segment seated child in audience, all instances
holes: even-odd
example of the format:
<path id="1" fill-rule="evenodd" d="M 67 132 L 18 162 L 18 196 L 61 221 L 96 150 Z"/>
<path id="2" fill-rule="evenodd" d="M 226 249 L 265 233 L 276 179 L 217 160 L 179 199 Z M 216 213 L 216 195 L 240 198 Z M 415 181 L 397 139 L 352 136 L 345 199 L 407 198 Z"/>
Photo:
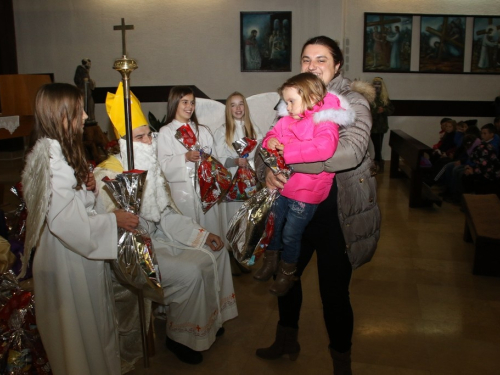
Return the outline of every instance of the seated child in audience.
<path id="1" fill-rule="evenodd" d="M 445 131 L 446 123 L 454 121 L 450 118 L 444 118 L 440 121 L 440 125 L 441 129 L 439 132 L 439 140 L 435 145 L 434 143 L 433 148 L 434 150 L 439 149 L 442 143 L 442 139 L 445 133 L 446 133 Z"/>
<path id="2" fill-rule="evenodd" d="M 494 193 L 497 191 L 500 180 L 500 161 L 498 158 L 498 145 L 494 141 L 495 136 L 493 123 L 484 125 L 481 129 L 481 135 L 482 141 L 480 145 L 475 148 L 471 155 L 470 159 L 471 163 L 465 167 L 463 181 L 465 193 L 480 193 L 478 194 Z"/>

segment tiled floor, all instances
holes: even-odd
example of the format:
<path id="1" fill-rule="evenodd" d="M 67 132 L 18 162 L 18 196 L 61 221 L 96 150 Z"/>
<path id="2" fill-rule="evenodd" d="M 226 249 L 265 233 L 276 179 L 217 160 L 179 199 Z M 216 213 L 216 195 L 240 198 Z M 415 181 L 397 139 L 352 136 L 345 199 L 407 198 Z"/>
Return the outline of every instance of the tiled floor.
<path id="1" fill-rule="evenodd" d="M 371 262 L 354 271 L 351 286 L 351 294 L 355 317 L 355 327 L 352 352 L 354 374 L 359 375 L 496 375 L 500 374 L 500 278 L 472 276 L 473 246 L 462 241 L 464 218 L 458 207 L 446 203 L 440 208 L 408 209 L 408 188 L 406 180 L 389 180 L 388 171 L 377 176 L 379 187 L 379 202 L 382 212 L 382 233 L 377 252 Z M 196 367 L 181 363 L 164 346 L 165 335 L 162 321 L 156 321 L 156 354 L 150 360 L 150 368 L 144 369 L 140 361 L 131 375 L 177 374 L 274 374 L 332 374 L 332 364 L 327 349 L 328 341 L 323 321 L 314 261 L 303 275 L 304 298 L 299 335 L 302 350 L 297 361 L 292 362 L 286 358 L 267 362 L 255 356 L 255 349 L 272 344 L 277 318 L 277 300 L 267 292 L 267 284 L 255 282 L 250 274 L 233 278 L 238 299 L 239 317 L 225 324 L 226 332 L 204 355 L 204 362 Z"/>

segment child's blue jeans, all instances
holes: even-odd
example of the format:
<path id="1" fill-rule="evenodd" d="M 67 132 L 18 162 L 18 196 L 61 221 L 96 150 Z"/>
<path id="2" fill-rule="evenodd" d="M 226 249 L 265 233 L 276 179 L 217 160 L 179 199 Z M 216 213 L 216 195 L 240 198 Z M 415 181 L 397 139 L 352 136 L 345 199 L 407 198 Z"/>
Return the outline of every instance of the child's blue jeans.
<path id="1" fill-rule="evenodd" d="M 272 210 L 275 216 L 274 233 L 267 250 L 274 251 L 283 250 L 281 258 L 285 263 L 296 263 L 299 257 L 302 235 L 306 227 L 311 220 L 319 204 L 311 204 L 298 201 L 281 196 L 274 202 Z"/>

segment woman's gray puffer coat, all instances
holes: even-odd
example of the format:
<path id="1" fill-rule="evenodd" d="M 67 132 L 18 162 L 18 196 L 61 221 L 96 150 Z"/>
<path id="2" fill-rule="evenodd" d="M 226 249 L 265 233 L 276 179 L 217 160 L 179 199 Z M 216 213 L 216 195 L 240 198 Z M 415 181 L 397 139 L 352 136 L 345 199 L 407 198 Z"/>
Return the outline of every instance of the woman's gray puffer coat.
<path id="1" fill-rule="evenodd" d="M 380 211 L 377 204 L 376 181 L 371 172 L 372 161 L 367 151 L 370 140 L 370 131 L 372 123 L 370 107 L 366 99 L 360 92 L 369 93 L 373 90 L 370 84 L 356 81 L 352 84 L 350 80 L 339 75 L 329 83 L 328 90 L 340 94 L 346 98 L 356 113 L 355 125 L 339 126 L 339 143 L 334 155 L 325 162 L 300 164 L 293 165 L 294 171 L 303 173 L 336 172 L 335 177 L 338 189 L 338 214 L 346 245 L 346 251 L 354 270 L 369 261 L 375 252 L 380 234 Z M 265 165 L 261 162 L 261 158 L 256 158 L 257 173 L 260 179 L 264 181 L 265 171 Z M 352 90 L 355 85 L 357 91 Z"/>

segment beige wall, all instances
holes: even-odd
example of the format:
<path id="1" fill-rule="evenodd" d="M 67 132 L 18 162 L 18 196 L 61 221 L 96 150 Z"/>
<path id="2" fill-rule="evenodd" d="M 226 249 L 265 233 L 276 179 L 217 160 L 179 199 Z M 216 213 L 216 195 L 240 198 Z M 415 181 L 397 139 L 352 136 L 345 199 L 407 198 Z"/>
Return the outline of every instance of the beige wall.
<path id="1" fill-rule="evenodd" d="M 127 33 L 128 55 L 138 61 L 139 69 L 132 74 L 132 86 L 194 84 L 214 99 L 225 98 L 231 91 L 238 90 L 249 96 L 258 93 L 275 90 L 288 76 L 299 72 L 299 49 L 308 37 L 324 33 L 342 42 L 348 39 L 346 77 L 371 80 L 376 74 L 362 72 L 363 12 L 458 14 L 494 14 L 498 7 L 498 0 L 469 1 L 461 0 L 282 0 L 149 0 L 141 3 L 129 0 L 14 0 L 19 73 L 37 73 L 54 72 L 57 81 L 72 82 L 75 69 L 83 57 L 90 57 L 93 63 L 91 74 L 99 86 L 115 86 L 121 77 L 112 69 L 113 61 L 121 55 L 121 34 L 112 28 L 124 17 L 127 23 L 135 25 L 135 30 Z M 241 73 L 240 68 L 239 35 L 240 11 L 292 11 L 292 73 Z M 500 93 L 500 76 L 421 74 L 386 74 L 380 74 L 385 79 L 392 99 L 465 100 L 491 100 Z M 433 143 L 436 137 L 438 118 L 395 118 L 391 119 L 391 127 L 404 129 L 424 142 Z M 165 114 L 164 104 L 145 104 L 145 111 L 151 110 L 158 116 Z M 103 105 L 98 105 L 96 111 L 99 122 L 106 130 L 106 118 Z M 389 158 L 389 149 L 385 147 L 385 157 Z M 492 119 L 479 119 L 481 124 Z"/>

